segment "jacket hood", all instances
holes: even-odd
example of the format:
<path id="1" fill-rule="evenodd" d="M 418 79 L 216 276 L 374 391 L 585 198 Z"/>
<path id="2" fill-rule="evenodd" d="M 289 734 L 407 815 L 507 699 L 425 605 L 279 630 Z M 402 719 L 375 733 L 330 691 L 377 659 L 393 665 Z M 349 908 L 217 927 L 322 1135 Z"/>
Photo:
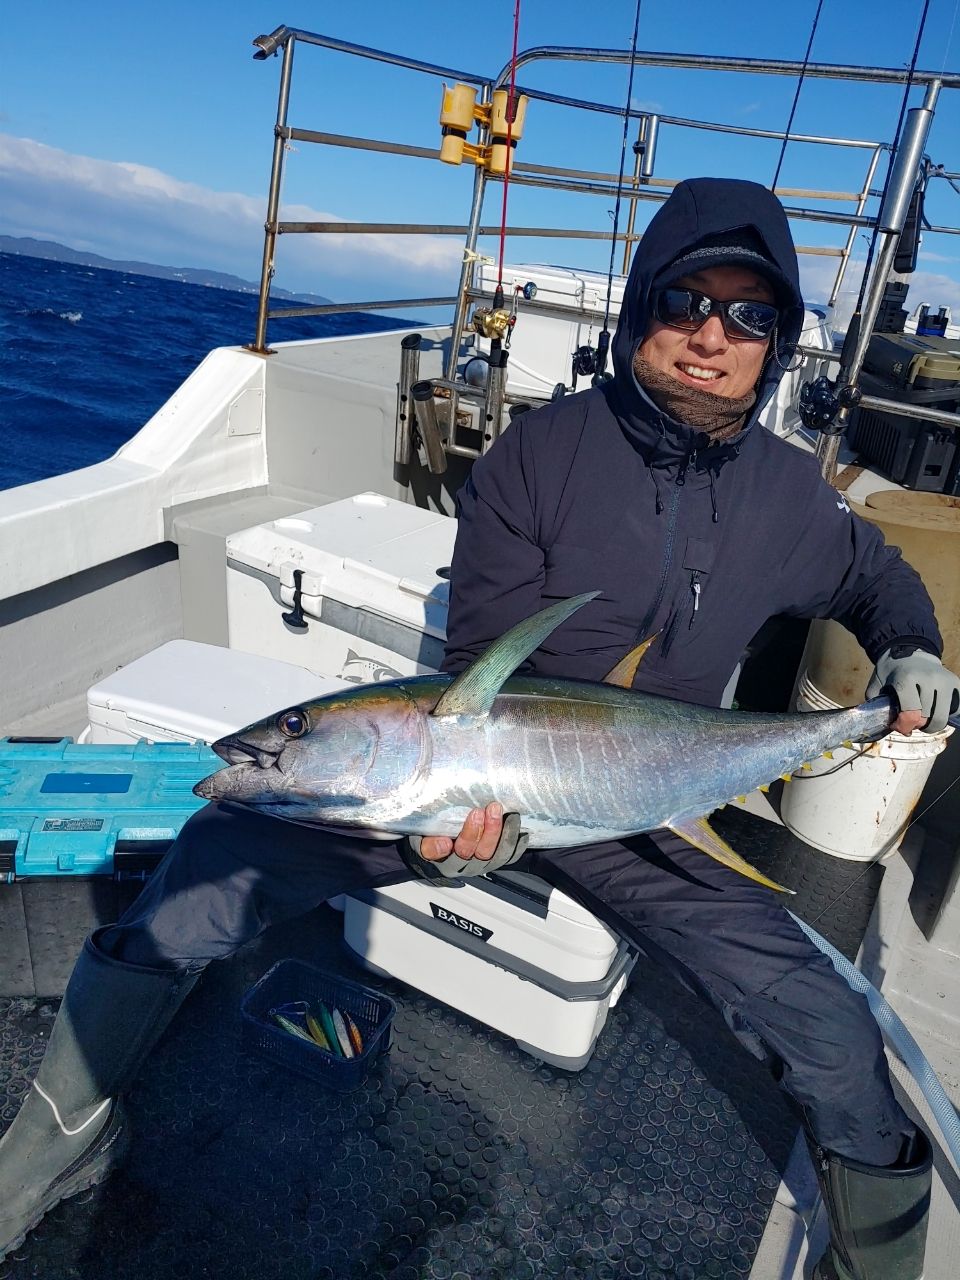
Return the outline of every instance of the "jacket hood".
<path id="1" fill-rule="evenodd" d="M 650 295 L 654 280 L 674 259 L 721 234 L 746 228 L 758 238 L 786 281 L 787 298 L 781 297 L 782 317 L 777 329 L 776 349 L 785 365 L 803 326 L 803 304 L 800 292 L 796 250 L 782 205 L 767 188 L 747 180 L 699 178 L 682 182 L 655 214 L 637 247 L 626 286 L 619 322 L 612 344 L 614 378 L 605 384 L 605 392 L 614 412 L 637 448 L 656 466 L 671 466 L 690 458 L 691 454 L 708 442 L 705 434 L 673 421 L 655 406 L 637 382 L 633 369 L 634 356 L 650 320 Z M 750 430 L 782 379 L 783 371 L 772 350 L 762 370 L 755 403 L 743 430 Z M 697 461 L 718 462 L 731 453 L 730 442 L 703 449 Z"/>

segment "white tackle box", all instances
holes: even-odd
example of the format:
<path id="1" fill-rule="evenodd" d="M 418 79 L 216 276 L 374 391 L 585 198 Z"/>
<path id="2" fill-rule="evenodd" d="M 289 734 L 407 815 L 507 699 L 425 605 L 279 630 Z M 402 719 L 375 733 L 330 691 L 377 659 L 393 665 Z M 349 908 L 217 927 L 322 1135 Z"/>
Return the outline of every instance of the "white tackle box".
<path id="1" fill-rule="evenodd" d="M 366 683 L 438 670 L 443 656 L 449 589 L 449 572 L 456 529 L 455 519 L 374 493 L 363 494 L 259 525 L 228 537 L 226 544 L 228 628 L 230 647 L 300 665 L 349 682 Z M 304 626 L 293 625 L 281 615 L 292 613 L 296 604 L 301 607 Z"/>
<path id="2" fill-rule="evenodd" d="M 398 979 L 504 1033 L 531 1055 L 568 1070 L 580 1070 L 589 1059 L 609 1013 L 623 992 L 636 959 L 636 950 L 578 903 L 537 876 L 506 870 L 484 877 L 438 884 L 416 880 L 337 899 L 344 912 L 344 940 L 366 968 Z"/>
<path id="3" fill-rule="evenodd" d="M 89 725 L 79 740 L 97 744 L 134 742 L 143 739 L 153 742 L 184 741 L 209 743 L 287 707 L 331 693 L 344 686 L 344 681 L 318 675 L 301 667 L 213 645 L 180 639 L 167 643 L 124 666 L 88 690 L 87 703 Z"/>
<path id="4" fill-rule="evenodd" d="M 539 314 L 526 308 L 522 295 L 517 302 L 517 321 L 511 333 L 507 388 L 512 393 L 548 400 L 557 383 L 572 386 L 572 355 L 578 347 L 588 345 L 595 347 L 603 324 L 608 279 L 605 274 L 550 265 L 535 264 L 504 268 L 503 282 L 505 306 L 511 307 L 515 289 L 533 282 L 537 290 L 535 301 L 571 312 L 570 317 Z M 614 333 L 622 302 L 626 278 L 615 276 L 612 283 L 609 330 Z M 483 264 L 480 273 L 481 288 L 490 294 L 496 289 L 498 270 L 496 264 Z M 584 309 L 600 313 L 600 318 L 592 320 L 573 314 Z M 590 385 L 590 377 L 581 377 L 577 388 L 582 391 Z M 489 350 L 489 342 L 480 339 L 477 348 L 486 354 Z M 607 370 L 611 372 L 612 366 L 608 357 Z"/>

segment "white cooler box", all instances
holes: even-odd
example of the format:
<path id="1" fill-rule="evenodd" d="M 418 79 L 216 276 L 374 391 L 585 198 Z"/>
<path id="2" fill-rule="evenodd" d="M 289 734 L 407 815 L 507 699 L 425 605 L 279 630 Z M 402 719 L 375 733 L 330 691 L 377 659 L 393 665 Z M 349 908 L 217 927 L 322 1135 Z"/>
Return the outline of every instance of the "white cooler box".
<path id="1" fill-rule="evenodd" d="M 636 959 L 636 951 L 574 900 L 534 875 L 506 870 L 487 877 L 441 884 L 412 881 L 336 900 L 344 909 L 344 939 L 365 967 L 400 980 L 512 1037 L 525 1052 L 559 1067 L 577 1071 L 587 1063 L 610 1010 L 621 996 Z"/>
<path id="2" fill-rule="evenodd" d="M 507 386 L 510 393 L 548 399 L 557 383 L 572 384 L 572 353 L 580 346 L 589 344 L 596 348 L 598 336 L 603 326 L 602 318 L 592 322 L 574 315 L 568 319 L 537 314 L 524 308 L 524 299 L 517 302 L 517 322 L 511 336 Z M 506 307 L 510 307 L 515 287 L 532 281 L 537 287 L 536 301 L 572 311 L 587 309 L 603 313 L 606 305 L 607 275 L 555 266 L 535 264 L 505 267 L 503 281 Z M 615 332 L 623 297 L 625 278 L 614 276 L 611 295 L 610 332 Z M 495 264 L 482 264 L 480 280 L 482 289 L 492 294 L 496 286 L 498 270 Z M 480 339 L 477 348 L 486 354 L 489 350 L 489 341 Z M 583 391 L 589 384 L 589 378 L 581 377 L 577 387 Z M 608 356 L 607 370 L 612 367 Z"/>
<path id="3" fill-rule="evenodd" d="M 367 493 L 275 520 L 232 535 L 226 541 L 228 629 L 230 647 L 277 658 L 351 682 L 362 683 L 436 671 L 442 661 L 449 593 L 448 579 L 457 520 L 373 493 Z M 300 600 L 306 626 L 298 629 L 282 619 L 294 604 L 296 570 L 302 571 Z"/>
<path id="4" fill-rule="evenodd" d="M 225 648 L 181 639 L 168 642 L 110 675 L 88 691 L 87 705 L 90 724 L 79 740 L 94 743 L 127 743 L 145 739 L 153 742 L 185 741 L 209 743 L 287 707 L 343 689 L 345 682 L 320 676 L 303 668 Z"/>

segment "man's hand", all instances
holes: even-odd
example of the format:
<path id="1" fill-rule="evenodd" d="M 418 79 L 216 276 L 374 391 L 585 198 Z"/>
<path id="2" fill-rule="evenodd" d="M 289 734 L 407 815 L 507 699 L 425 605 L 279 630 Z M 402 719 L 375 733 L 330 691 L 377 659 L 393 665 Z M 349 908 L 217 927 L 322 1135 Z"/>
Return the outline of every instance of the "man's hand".
<path id="1" fill-rule="evenodd" d="M 946 726 L 948 718 L 960 709 L 960 679 L 941 664 L 939 658 L 929 652 L 906 645 L 894 645 L 881 655 L 866 691 L 867 698 L 875 697 L 885 688 L 891 689 L 899 704 L 900 712 L 890 729 L 908 735 L 921 726 L 929 733 L 941 732 Z"/>
<path id="2" fill-rule="evenodd" d="M 470 810 L 459 835 L 453 840 L 446 836 L 412 837 L 401 846 L 401 856 L 409 869 L 422 878 L 434 881 L 446 878 L 471 877 L 500 869 L 517 861 L 526 849 L 529 837 L 520 831 L 520 816 L 515 813 L 504 814 L 501 804 L 494 802 L 481 809 Z"/>
<path id="3" fill-rule="evenodd" d="M 454 853 L 464 859 L 475 858 L 486 860 L 492 858 L 501 837 L 503 826 L 503 808 L 498 802 L 492 802 L 483 809 L 473 809 L 468 814 L 460 834 L 454 839 L 444 836 L 425 837 L 421 839 L 419 855 L 429 861 L 439 861 Z"/>

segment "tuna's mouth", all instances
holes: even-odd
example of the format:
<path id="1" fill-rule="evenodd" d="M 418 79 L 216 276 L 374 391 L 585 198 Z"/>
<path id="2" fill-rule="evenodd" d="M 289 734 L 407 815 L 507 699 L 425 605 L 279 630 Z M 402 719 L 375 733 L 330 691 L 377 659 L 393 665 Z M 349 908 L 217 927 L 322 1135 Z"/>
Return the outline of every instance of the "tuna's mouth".
<path id="1" fill-rule="evenodd" d="M 257 765 L 262 769 L 279 768 L 280 751 L 270 752 L 234 738 L 226 738 L 214 743 L 212 748 L 218 756 L 232 766 Z"/>

